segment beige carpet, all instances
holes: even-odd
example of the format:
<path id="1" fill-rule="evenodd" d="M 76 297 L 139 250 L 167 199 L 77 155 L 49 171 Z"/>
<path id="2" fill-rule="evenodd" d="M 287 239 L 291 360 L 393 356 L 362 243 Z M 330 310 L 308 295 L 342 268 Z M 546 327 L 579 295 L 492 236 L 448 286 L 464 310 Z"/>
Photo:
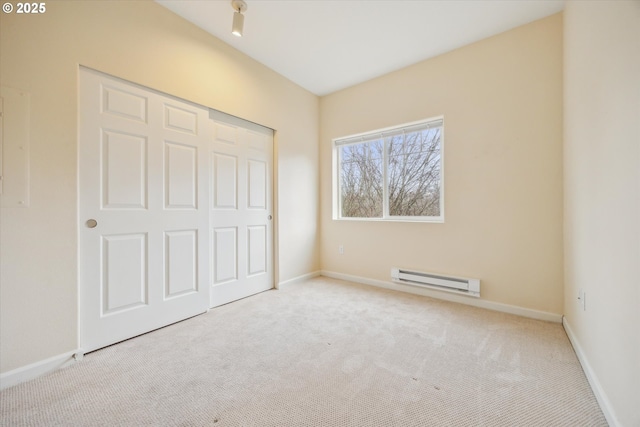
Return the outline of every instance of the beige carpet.
<path id="1" fill-rule="evenodd" d="M 379 426 L 606 426 L 606 422 L 561 325 L 533 320 L 441 301 L 322 278 L 318 278 L 278 291 L 270 291 L 218 308 L 208 313 L 87 355 L 82 362 L 49 375 L 6 390 L 0 394 L 0 426 L 119 426 Z"/>

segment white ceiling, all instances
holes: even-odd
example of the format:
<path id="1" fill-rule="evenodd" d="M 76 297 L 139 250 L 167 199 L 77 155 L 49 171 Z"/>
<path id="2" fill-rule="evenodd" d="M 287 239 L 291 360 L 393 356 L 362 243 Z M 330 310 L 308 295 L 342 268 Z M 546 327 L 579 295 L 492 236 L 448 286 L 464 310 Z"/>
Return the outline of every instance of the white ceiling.
<path id="1" fill-rule="evenodd" d="M 160 4 L 306 89 L 318 95 L 324 95 L 404 67 L 507 30 L 561 11 L 565 0 L 298 0 L 246 0 L 249 9 L 245 12 L 244 35 L 241 39 L 231 34 L 233 10 L 230 0 L 155 0 Z"/>

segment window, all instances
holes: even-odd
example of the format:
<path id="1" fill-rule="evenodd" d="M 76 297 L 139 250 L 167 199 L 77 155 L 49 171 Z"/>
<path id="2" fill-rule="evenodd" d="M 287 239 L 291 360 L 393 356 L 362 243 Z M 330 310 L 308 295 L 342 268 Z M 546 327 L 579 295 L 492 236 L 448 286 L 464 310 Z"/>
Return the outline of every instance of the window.
<path id="1" fill-rule="evenodd" d="M 334 161 L 334 219 L 359 219 L 443 222 L 443 180 L 442 173 L 443 141 L 443 117 L 366 133 L 355 136 L 335 139 L 333 143 Z"/>

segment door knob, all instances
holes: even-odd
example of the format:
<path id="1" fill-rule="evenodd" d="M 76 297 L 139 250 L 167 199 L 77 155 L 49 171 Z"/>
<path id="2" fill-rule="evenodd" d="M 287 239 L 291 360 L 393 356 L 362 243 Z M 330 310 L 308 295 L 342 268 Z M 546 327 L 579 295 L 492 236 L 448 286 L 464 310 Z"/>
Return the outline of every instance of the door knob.
<path id="1" fill-rule="evenodd" d="M 268 218 L 268 220 L 272 220 L 272 215 L 269 215 Z"/>
<path id="2" fill-rule="evenodd" d="M 86 221 L 86 226 L 89 228 L 95 228 L 97 225 L 97 221 L 94 219 L 90 219 Z"/>

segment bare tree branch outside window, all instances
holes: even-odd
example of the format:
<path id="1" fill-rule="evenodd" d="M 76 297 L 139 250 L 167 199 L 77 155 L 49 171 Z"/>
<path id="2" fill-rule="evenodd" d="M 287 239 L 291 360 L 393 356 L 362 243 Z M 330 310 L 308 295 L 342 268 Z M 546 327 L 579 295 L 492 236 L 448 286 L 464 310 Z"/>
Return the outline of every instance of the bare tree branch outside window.
<path id="1" fill-rule="evenodd" d="M 440 140 L 441 128 L 435 128 L 390 138 L 389 145 L 388 166 L 389 216 L 440 216 Z"/>
<path id="2" fill-rule="evenodd" d="M 341 204 L 343 217 L 356 217 L 369 218 L 382 217 L 383 213 L 383 156 L 384 144 L 381 140 L 360 144 L 348 145 L 341 148 Z"/>
<path id="3" fill-rule="evenodd" d="M 437 217 L 441 215 L 440 207 L 441 187 L 441 157 L 442 127 L 427 127 L 416 131 L 398 134 L 364 142 L 339 146 L 339 169 L 341 216 L 347 218 L 383 218 L 385 214 L 385 196 L 387 200 L 388 217 Z"/>

